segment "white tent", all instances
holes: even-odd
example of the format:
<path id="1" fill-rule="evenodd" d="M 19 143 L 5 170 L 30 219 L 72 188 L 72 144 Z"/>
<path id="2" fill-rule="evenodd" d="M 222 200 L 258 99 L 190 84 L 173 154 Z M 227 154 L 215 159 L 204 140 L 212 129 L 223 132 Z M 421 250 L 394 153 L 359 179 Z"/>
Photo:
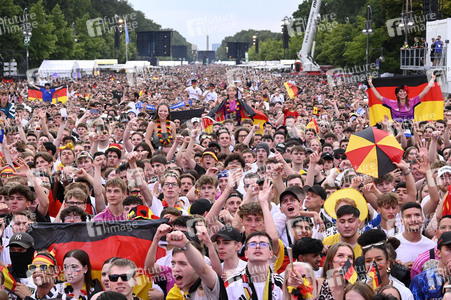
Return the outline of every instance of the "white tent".
<path id="1" fill-rule="evenodd" d="M 50 76 L 55 77 L 65 78 L 72 77 L 79 77 L 80 72 L 79 63 L 75 60 L 44 60 L 39 68 L 39 76 L 49 78 Z"/>
<path id="2" fill-rule="evenodd" d="M 145 71 L 146 69 L 147 71 L 147 67 L 150 66 L 150 62 L 148 61 L 127 61 L 125 65 L 125 67 L 127 70 L 127 72 L 138 72 L 140 73 Z"/>
<path id="3" fill-rule="evenodd" d="M 88 75 L 93 76 L 97 76 L 98 74 L 99 69 L 98 68 L 98 64 L 96 60 L 77 60 L 80 70 Z"/>

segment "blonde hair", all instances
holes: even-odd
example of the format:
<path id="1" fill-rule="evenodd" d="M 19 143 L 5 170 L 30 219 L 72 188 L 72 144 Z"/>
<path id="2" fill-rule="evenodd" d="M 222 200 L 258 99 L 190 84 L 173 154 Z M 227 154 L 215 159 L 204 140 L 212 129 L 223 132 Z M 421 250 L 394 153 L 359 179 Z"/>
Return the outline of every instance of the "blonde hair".
<path id="1" fill-rule="evenodd" d="M 313 270 L 310 264 L 303 262 L 294 262 L 293 264 L 293 268 L 297 266 L 302 266 L 306 271 L 307 279 L 311 279 L 309 281 L 313 288 L 312 294 L 314 298 L 317 294 L 317 287 L 315 275 Z M 288 278 L 290 274 L 292 271 L 291 264 L 289 264 L 286 269 L 285 274 L 284 272 L 283 289 L 283 299 L 291 299 L 291 295 L 288 291 Z"/>

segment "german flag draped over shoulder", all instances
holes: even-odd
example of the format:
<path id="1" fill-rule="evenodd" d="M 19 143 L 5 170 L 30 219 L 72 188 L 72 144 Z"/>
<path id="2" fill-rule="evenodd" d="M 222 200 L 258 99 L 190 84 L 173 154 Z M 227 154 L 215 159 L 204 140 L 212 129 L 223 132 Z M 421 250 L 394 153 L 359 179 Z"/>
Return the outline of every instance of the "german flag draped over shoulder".
<path id="1" fill-rule="evenodd" d="M 428 81 L 425 75 L 416 75 L 412 76 L 408 76 L 383 78 L 377 78 L 373 79 L 373 85 L 381 95 L 383 97 L 390 99 L 396 100 L 395 89 L 399 86 L 405 86 L 408 94 L 408 98 L 410 99 L 420 94 L 427 85 Z M 414 121 L 420 121 L 439 120 L 444 118 L 443 95 L 440 87 L 438 83 L 435 83 L 435 86 L 431 88 L 424 98 L 421 99 L 421 103 L 414 107 Z M 367 91 L 369 103 L 369 114 L 371 126 L 375 126 L 377 123 L 383 121 L 386 114 L 391 120 L 391 112 L 389 108 L 383 105 L 381 100 L 377 99 L 371 89 L 370 87 Z"/>
<path id="2" fill-rule="evenodd" d="M 56 97 L 58 97 L 58 101 L 61 103 L 66 103 L 68 99 L 68 95 L 67 86 L 63 88 L 55 91 L 53 95 L 52 103 L 56 103 Z M 42 92 L 38 89 L 34 87 L 30 86 L 28 86 L 28 100 L 36 100 L 43 101 L 43 97 Z M 45 87 L 39 86 L 36 87 L 40 88 L 44 88 Z M 51 87 L 51 89 L 58 88 L 56 87 Z"/>
<path id="3" fill-rule="evenodd" d="M 87 252 L 89 256 L 92 269 L 92 277 L 100 280 L 103 263 L 108 259 L 115 256 L 129 259 L 135 262 L 138 268 L 138 285 L 134 287 L 134 292 L 142 299 L 147 299 L 147 292 L 151 287 L 151 283 L 145 276 L 143 269 L 146 256 L 155 234 L 159 225 L 167 223 L 167 219 L 160 219 L 158 220 L 144 220 L 78 223 L 35 223 L 31 225 L 31 229 L 30 235 L 35 239 L 35 249 L 54 249 L 56 254 L 55 256 L 60 271 L 62 268 L 64 255 L 69 251 L 75 249 L 81 249 Z M 158 248 L 157 255 L 157 259 L 165 255 L 165 251 L 161 248 Z"/>
<path id="4" fill-rule="evenodd" d="M 268 121 L 268 117 L 263 113 L 259 111 L 248 105 L 240 99 L 236 99 L 240 107 L 240 111 L 241 121 L 245 119 L 251 119 L 254 125 L 260 125 L 260 131 L 255 133 L 263 133 L 263 124 Z M 204 131 L 208 133 L 212 133 L 213 123 L 218 122 L 222 123 L 225 119 L 224 109 L 226 108 L 227 98 L 218 105 L 211 110 L 206 116 L 202 118 L 202 126 Z"/>

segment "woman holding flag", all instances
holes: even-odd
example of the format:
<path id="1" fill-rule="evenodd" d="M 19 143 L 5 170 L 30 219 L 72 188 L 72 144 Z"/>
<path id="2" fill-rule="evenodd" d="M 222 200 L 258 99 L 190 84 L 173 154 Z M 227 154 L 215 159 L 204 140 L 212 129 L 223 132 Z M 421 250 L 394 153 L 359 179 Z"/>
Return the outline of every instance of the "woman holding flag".
<path id="1" fill-rule="evenodd" d="M 383 102 L 383 105 L 389 108 L 391 112 L 392 119 L 398 121 L 410 120 L 414 118 L 414 110 L 417 105 L 421 103 L 421 99 L 427 94 L 432 87 L 434 87 L 436 77 L 433 73 L 429 82 L 420 94 L 412 98 L 408 99 L 408 93 L 405 86 L 400 86 L 395 89 L 396 100 L 389 99 L 382 96 L 377 90 L 374 86 L 370 77 L 368 80 L 368 84 L 377 99 Z"/>
<path id="2" fill-rule="evenodd" d="M 362 255 L 364 259 L 365 267 L 367 274 L 367 283 L 376 290 L 387 286 L 395 286 L 401 295 L 403 300 L 413 300 L 414 298 L 410 290 L 400 281 L 390 274 L 393 270 L 394 262 L 394 258 L 390 257 L 387 247 L 390 247 L 390 242 L 397 239 L 386 240 L 386 236 L 383 231 L 376 229 L 371 229 L 361 235 L 358 240 L 359 245 L 362 247 Z"/>

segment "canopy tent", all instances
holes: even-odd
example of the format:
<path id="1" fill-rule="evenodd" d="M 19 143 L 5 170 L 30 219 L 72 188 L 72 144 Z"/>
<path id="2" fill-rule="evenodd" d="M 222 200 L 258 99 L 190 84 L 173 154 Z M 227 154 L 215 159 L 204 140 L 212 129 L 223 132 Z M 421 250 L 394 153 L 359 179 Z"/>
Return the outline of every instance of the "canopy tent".
<path id="1" fill-rule="evenodd" d="M 127 69 L 127 72 L 139 72 L 137 73 L 145 72 L 148 68 L 149 65 L 150 67 L 150 62 L 148 61 L 127 61 L 125 65 L 125 69 Z"/>
<path id="2" fill-rule="evenodd" d="M 75 60 L 44 60 L 39 68 L 39 76 L 42 77 L 49 78 L 50 76 L 55 77 L 65 78 L 72 77 L 70 78 L 76 77 L 80 77 L 80 68 L 78 62 Z"/>
<path id="3" fill-rule="evenodd" d="M 77 60 L 80 70 L 88 75 L 93 76 L 97 76 L 99 75 L 99 71 L 98 62 L 95 60 Z"/>

